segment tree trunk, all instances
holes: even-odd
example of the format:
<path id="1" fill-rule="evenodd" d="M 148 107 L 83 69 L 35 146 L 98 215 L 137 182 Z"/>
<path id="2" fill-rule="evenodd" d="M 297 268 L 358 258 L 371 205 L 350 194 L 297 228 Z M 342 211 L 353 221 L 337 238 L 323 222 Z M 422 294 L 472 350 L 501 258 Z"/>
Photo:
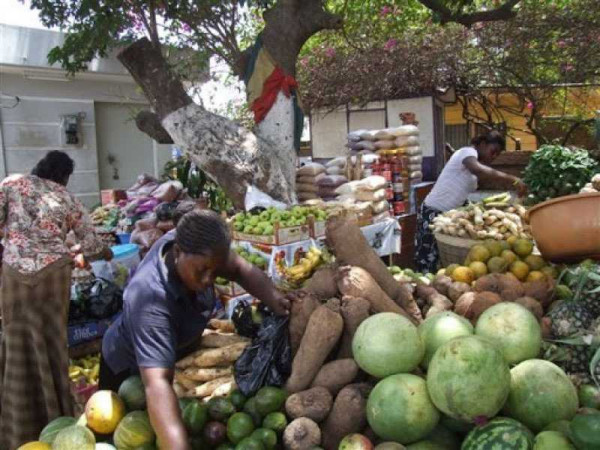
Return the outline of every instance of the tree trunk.
<path id="1" fill-rule="evenodd" d="M 289 157 L 289 150 L 281 147 L 268 140 L 257 136 L 237 123 L 209 112 L 199 105 L 195 104 L 187 95 L 180 80 L 171 72 L 159 49 L 145 38 L 131 45 L 119 54 L 119 59 L 129 71 L 145 93 L 164 128 L 177 146 L 181 148 L 191 159 L 197 165 L 208 174 L 221 186 L 237 207 L 243 207 L 246 190 L 252 184 L 275 199 L 288 203 L 295 202 L 295 160 Z"/>
<path id="2" fill-rule="evenodd" d="M 203 170 L 221 186 L 237 207 L 243 207 L 247 188 L 253 185 L 275 199 L 289 204 L 296 201 L 295 186 L 295 172 L 296 154 L 294 146 L 294 127 L 295 113 L 292 98 L 288 98 L 280 92 L 275 103 L 254 134 L 232 121 L 206 111 L 202 106 L 195 104 L 185 91 L 180 79 L 171 71 L 159 48 L 146 39 L 140 39 L 120 53 L 119 58 L 143 90 L 151 105 L 155 115 L 148 111 L 140 113 L 136 121 L 138 128 L 160 142 L 167 143 L 171 141 L 185 152 L 195 164 Z M 295 76 L 297 57 L 306 40 L 319 31 L 328 28 L 341 28 L 342 17 L 328 13 L 324 8 L 322 0 L 279 0 L 276 5 L 265 13 L 264 45 L 278 66 L 288 75 Z M 244 73 L 248 52 L 244 52 L 234 69 L 239 76 Z"/>

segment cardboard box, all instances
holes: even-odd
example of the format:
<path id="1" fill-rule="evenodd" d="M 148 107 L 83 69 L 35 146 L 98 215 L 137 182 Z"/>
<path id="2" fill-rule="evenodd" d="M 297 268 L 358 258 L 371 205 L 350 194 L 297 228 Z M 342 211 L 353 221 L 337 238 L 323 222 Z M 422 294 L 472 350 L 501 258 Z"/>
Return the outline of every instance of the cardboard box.
<path id="1" fill-rule="evenodd" d="M 273 235 L 257 235 L 247 234 L 235 231 L 234 232 L 234 240 L 246 241 L 261 244 L 273 245 L 278 246 L 310 239 L 310 228 L 308 224 L 299 226 L 280 228 L 278 224 L 275 224 L 274 233 Z"/>
<path id="2" fill-rule="evenodd" d="M 115 204 L 122 200 L 127 200 L 127 193 L 123 190 L 101 190 L 101 203 L 103 206 L 109 204 Z"/>
<path id="3" fill-rule="evenodd" d="M 312 215 L 309 219 L 310 233 L 310 237 L 314 238 L 318 238 L 322 237 L 326 235 L 326 221 L 320 221 L 316 220 Z"/>

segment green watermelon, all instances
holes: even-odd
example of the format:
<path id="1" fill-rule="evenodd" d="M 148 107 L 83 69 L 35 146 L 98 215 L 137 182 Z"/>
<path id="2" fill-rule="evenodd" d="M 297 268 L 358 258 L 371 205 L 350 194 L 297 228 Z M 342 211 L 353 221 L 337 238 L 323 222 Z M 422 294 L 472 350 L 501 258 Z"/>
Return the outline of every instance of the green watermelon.
<path id="1" fill-rule="evenodd" d="M 504 414 L 521 422 L 535 432 L 539 432 L 553 422 L 561 420 L 570 420 L 576 413 L 578 406 L 578 399 L 577 390 L 568 377 L 559 367 L 549 361 L 532 359 L 521 363 L 511 370 L 511 384 L 510 393 L 504 409 Z"/>
<path id="2" fill-rule="evenodd" d="M 407 446 L 405 450 L 448 450 L 448 448 L 442 444 L 432 441 L 428 440 L 424 440 Z"/>
<path id="3" fill-rule="evenodd" d="M 53 420 L 44 427 L 39 436 L 39 441 L 47 443 L 51 445 L 54 441 L 58 433 L 65 428 L 76 424 L 76 419 L 72 417 L 62 416 L 64 417 L 59 417 Z"/>
<path id="4" fill-rule="evenodd" d="M 575 448 L 570 442 L 568 438 L 562 433 L 555 431 L 544 431 L 535 436 L 534 450 L 575 450 Z"/>
<path id="5" fill-rule="evenodd" d="M 429 366 L 427 377 L 427 387 L 432 401 L 439 410 L 452 418 L 472 423 L 477 419 L 494 417 L 501 409 L 505 402 L 510 390 L 510 370 L 500 350 L 490 342 L 478 336 L 466 336 L 454 339 L 441 346 L 435 354 Z"/>
<path id="6" fill-rule="evenodd" d="M 96 442 L 94 435 L 88 428 L 76 425 L 72 425 L 61 430 L 56 436 L 52 445 L 52 450 L 95 450 Z"/>
<path id="7" fill-rule="evenodd" d="M 97 443 L 95 447 L 95 450 L 118 450 L 114 446 L 108 443 Z"/>
<path id="8" fill-rule="evenodd" d="M 461 450 L 486 450 L 490 449 L 499 450 L 532 450 L 534 443 L 534 436 L 525 426 L 515 420 L 508 418 L 498 417 L 485 425 L 474 428 L 468 435 L 464 441 Z"/>
<path id="9" fill-rule="evenodd" d="M 595 450 L 600 449 L 600 414 L 590 415 L 581 415 L 577 414 L 572 420 L 570 426 L 570 437 L 578 450 Z"/>
<path id="10" fill-rule="evenodd" d="M 421 365 L 426 369 L 438 348 L 445 343 L 452 339 L 473 334 L 473 326 L 467 319 L 452 312 L 444 312 L 433 315 L 419 325 L 418 330 L 420 336 L 425 346 L 425 355 Z"/>
<path id="11" fill-rule="evenodd" d="M 146 408 L 146 404 L 145 389 L 142 381 L 139 376 L 131 376 L 124 381 L 119 388 L 118 394 L 125 404 L 128 410 L 128 411 L 143 410 Z"/>
<path id="12" fill-rule="evenodd" d="M 476 335 L 489 339 L 500 348 L 507 362 L 511 365 L 517 364 L 525 360 L 538 357 L 542 342 L 541 328 L 537 319 L 528 309 L 516 303 L 508 302 L 503 302 L 493 306 L 485 311 L 478 319 L 475 329 Z"/>
<path id="13" fill-rule="evenodd" d="M 119 450 L 131 450 L 144 445 L 153 443 L 156 437 L 153 429 L 150 423 L 149 417 L 147 411 L 133 411 L 125 416 L 117 427 L 113 436 L 114 443 Z"/>
<path id="14" fill-rule="evenodd" d="M 367 406 L 367 420 L 373 431 L 382 439 L 395 441 L 404 444 L 411 443 L 422 439 L 434 430 L 439 420 L 440 415 L 429 398 L 426 383 L 422 378 L 409 374 L 396 374 L 388 377 L 378 383 L 369 395 Z"/>
<path id="15" fill-rule="evenodd" d="M 425 348 L 416 328 L 408 318 L 395 313 L 380 313 L 372 316 L 362 322 L 356 331 L 352 344 L 353 357 L 360 368 L 369 374 L 376 377 L 381 378 L 400 373 L 407 373 L 413 371 L 421 362 L 424 356 Z"/>

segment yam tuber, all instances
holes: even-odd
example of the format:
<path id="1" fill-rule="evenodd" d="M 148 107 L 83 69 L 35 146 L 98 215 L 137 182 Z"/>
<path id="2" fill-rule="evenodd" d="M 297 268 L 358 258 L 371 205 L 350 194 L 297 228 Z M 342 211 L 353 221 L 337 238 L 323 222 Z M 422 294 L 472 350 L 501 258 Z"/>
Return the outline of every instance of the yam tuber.
<path id="1" fill-rule="evenodd" d="M 341 440 L 347 435 L 353 433 L 360 433 L 365 427 L 367 423 L 366 416 L 366 399 L 362 392 L 362 388 L 356 385 L 350 385 L 342 389 L 336 397 L 331 412 L 328 417 L 323 426 L 323 447 L 326 449 L 337 449 Z"/>
<path id="2" fill-rule="evenodd" d="M 453 282 L 448 289 L 448 293 L 446 295 L 452 302 L 456 302 L 460 296 L 467 292 L 471 292 L 471 287 L 469 284 L 461 282 Z"/>
<path id="3" fill-rule="evenodd" d="M 416 323 L 416 320 L 410 316 L 407 312 L 392 300 L 380 287 L 367 271 L 359 267 L 343 267 L 338 270 L 338 287 L 341 293 L 345 296 L 362 297 L 369 301 L 372 311 L 376 313 L 385 312 L 392 312 L 404 315 Z"/>
<path id="4" fill-rule="evenodd" d="M 376 283 L 387 295 L 391 299 L 396 302 L 413 317 L 415 322 L 419 323 L 422 319 L 420 312 L 409 290 L 402 284 L 396 281 L 379 256 L 368 243 L 357 224 L 342 217 L 338 217 L 328 220 L 326 234 L 327 241 L 340 264 L 356 266 L 361 268 L 369 273 Z"/>
<path id="5" fill-rule="evenodd" d="M 315 422 L 307 418 L 299 418 L 292 421 L 286 428 L 283 434 L 284 449 L 289 450 L 310 450 L 314 447 L 318 447 L 321 442 L 321 431 Z"/>
<path id="6" fill-rule="evenodd" d="M 329 390 L 323 387 L 313 387 L 313 388 L 294 394 L 288 397 L 285 404 L 285 408 L 287 415 L 293 419 L 302 417 L 306 417 L 317 423 L 322 422 L 330 413 L 333 403 L 333 398 Z"/>
<path id="7" fill-rule="evenodd" d="M 341 300 L 337 298 L 330 298 L 325 304 L 325 306 L 329 308 L 332 311 L 336 313 L 340 313 L 341 311 Z"/>
<path id="8" fill-rule="evenodd" d="M 224 333 L 214 332 L 207 330 L 209 332 L 205 332 L 201 338 L 200 342 L 200 346 L 204 348 L 218 348 L 227 346 L 232 345 L 238 343 L 248 343 L 251 341 L 249 339 L 238 335 L 233 333 Z"/>
<path id="9" fill-rule="evenodd" d="M 314 387 L 322 387 L 327 389 L 334 397 L 345 386 L 353 382 L 357 376 L 359 368 L 355 361 L 351 358 L 336 360 L 324 365 L 317 374 L 311 386 Z"/>
<path id="10" fill-rule="evenodd" d="M 201 368 L 223 366 L 229 365 L 235 362 L 240 356 L 248 345 L 247 341 L 216 349 L 209 349 L 202 353 L 194 359 L 194 366 Z"/>
<path id="11" fill-rule="evenodd" d="M 357 298 L 346 296 L 342 300 L 341 312 L 344 322 L 344 329 L 339 349 L 337 355 L 337 359 L 352 358 L 352 341 L 355 331 L 362 322 L 369 317 L 370 302 L 362 298 Z"/>
<path id="12" fill-rule="evenodd" d="M 302 391 L 309 387 L 328 356 L 339 340 L 341 336 L 343 328 L 343 320 L 340 314 L 334 312 L 326 306 L 322 305 L 317 308 L 311 315 L 309 320 L 298 350 L 292 362 L 292 371 L 285 388 L 291 393 Z"/>
<path id="13" fill-rule="evenodd" d="M 453 280 L 449 277 L 445 275 L 439 275 L 435 277 L 435 278 L 432 284 L 433 288 L 438 292 L 443 295 L 448 296 L 450 287 L 452 286 Z"/>
<path id="14" fill-rule="evenodd" d="M 531 297 L 525 297 L 527 296 L 516 299 L 515 302 L 521 305 L 530 311 L 534 315 L 535 315 L 538 320 L 541 320 L 544 314 L 543 308 L 539 302 L 539 301 Z"/>
<path id="15" fill-rule="evenodd" d="M 223 385 L 235 383 L 234 376 L 227 376 L 213 380 L 212 380 L 197 386 L 190 390 L 187 394 L 187 396 L 192 397 L 207 397 L 213 394 L 217 389 Z"/>
<path id="16" fill-rule="evenodd" d="M 212 319 L 209 322 L 209 327 L 222 332 L 225 333 L 235 333 L 235 327 L 232 321 L 228 320 Z"/>
<path id="17" fill-rule="evenodd" d="M 419 284 L 416 288 L 417 297 L 425 299 L 429 307 L 427 310 L 426 317 L 430 317 L 441 312 L 452 310 L 454 305 L 447 297 L 441 294 L 433 287 Z"/>
<path id="18" fill-rule="evenodd" d="M 199 368 L 195 367 L 190 367 L 184 370 L 182 374 L 190 380 L 200 382 L 205 382 L 231 375 L 233 374 L 233 367 L 231 366 L 229 367 Z"/>
<path id="19" fill-rule="evenodd" d="M 290 339 L 290 344 L 292 352 L 292 357 L 296 354 L 303 336 L 310 317 L 313 312 L 321 304 L 314 295 L 305 291 L 299 291 L 296 296 L 296 300 L 292 302 L 291 306 L 289 323 L 288 327 Z"/>
<path id="20" fill-rule="evenodd" d="M 338 291 L 337 284 L 335 280 L 336 268 L 331 266 L 327 266 L 317 270 L 308 281 L 305 287 L 306 291 L 311 293 L 319 299 L 324 300 L 338 296 Z"/>

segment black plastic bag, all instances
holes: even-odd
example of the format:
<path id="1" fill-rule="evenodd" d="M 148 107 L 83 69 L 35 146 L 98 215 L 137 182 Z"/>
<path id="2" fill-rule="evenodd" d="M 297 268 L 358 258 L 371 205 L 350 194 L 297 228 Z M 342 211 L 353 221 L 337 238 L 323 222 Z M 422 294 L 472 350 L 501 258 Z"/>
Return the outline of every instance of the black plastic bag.
<path id="1" fill-rule="evenodd" d="M 71 285 L 71 290 L 69 307 L 68 322 L 70 324 L 74 324 L 79 322 L 83 322 L 86 318 L 89 305 L 89 297 L 87 293 L 89 282 L 82 283 L 76 282 Z"/>
<path id="2" fill-rule="evenodd" d="M 264 386 L 283 386 L 291 372 L 292 358 L 288 329 L 288 317 L 269 315 L 265 317 L 256 337 L 250 346 L 246 348 L 235 364 L 235 380 L 238 387 L 245 396 L 251 396 Z"/>
<path id="3" fill-rule="evenodd" d="M 123 290 L 116 284 L 107 280 L 101 279 L 97 279 L 91 283 L 87 290 L 87 294 L 89 298 L 88 314 L 90 318 L 99 320 L 109 318 L 122 310 L 123 304 Z"/>
<path id="4" fill-rule="evenodd" d="M 160 221 L 169 221 L 173 219 L 173 216 L 178 205 L 178 202 L 163 202 L 156 207 L 154 211 L 159 222 Z"/>
<path id="5" fill-rule="evenodd" d="M 266 314 L 270 314 L 267 308 L 261 303 L 257 305 L 252 305 L 247 300 L 242 300 L 235 307 L 232 314 L 232 320 L 238 334 L 242 336 L 254 339 L 257 335 Z"/>

